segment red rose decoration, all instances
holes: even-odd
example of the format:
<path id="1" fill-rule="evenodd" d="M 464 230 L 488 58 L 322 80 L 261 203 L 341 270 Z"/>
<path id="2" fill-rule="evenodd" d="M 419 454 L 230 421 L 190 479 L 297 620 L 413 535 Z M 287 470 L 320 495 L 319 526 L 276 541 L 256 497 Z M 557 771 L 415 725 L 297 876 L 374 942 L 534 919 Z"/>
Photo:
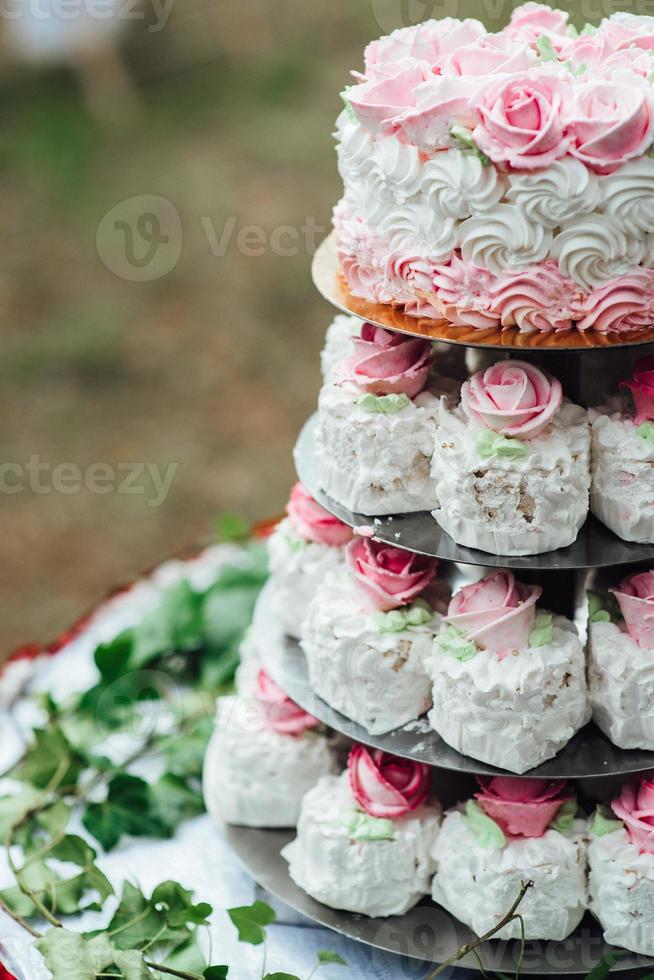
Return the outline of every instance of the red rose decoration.
<path id="1" fill-rule="evenodd" d="M 417 809 L 427 799 L 430 783 L 429 766 L 377 750 L 371 751 L 360 745 L 354 745 L 347 760 L 351 790 L 357 802 L 371 817 L 395 819 Z"/>
<path id="2" fill-rule="evenodd" d="M 297 705 L 281 690 L 264 669 L 259 671 L 257 679 L 256 698 L 265 707 L 268 724 L 279 734 L 293 736 L 298 736 L 319 724 L 319 720 L 305 711 Z"/>
<path id="3" fill-rule="evenodd" d="M 631 841 L 644 853 L 654 853 L 654 779 L 650 775 L 629 781 L 623 788 L 620 796 L 610 804 L 617 817 L 624 822 Z"/>
<path id="4" fill-rule="evenodd" d="M 573 798 L 564 782 L 506 777 L 486 778 L 479 777 L 478 781 L 482 790 L 475 798 L 486 814 L 498 824 L 506 835 L 512 837 L 543 837 L 562 805 Z"/>
<path id="5" fill-rule="evenodd" d="M 327 511 L 310 495 L 300 482 L 293 487 L 287 507 L 288 517 L 294 529 L 301 538 L 307 541 L 335 547 L 342 546 L 352 539 L 353 535 L 352 529 Z"/>
<path id="6" fill-rule="evenodd" d="M 415 397 L 425 386 L 432 363 L 432 344 L 428 341 L 410 338 L 397 333 L 393 333 L 365 322 L 358 338 L 353 338 L 355 354 L 346 360 L 342 366 L 346 379 L 354 382 L 365 390 L 376 395 L 405 394 L 410 398 Z"/>
<path id="7" fill-rule="evenodd" d="M 529 636 L 534 626 L 536 602 L 542 593 L 541 586 L 527 586 L 517 583 L 512 573 L 499 569 L 480 581 L 462 588 L 452 597 L 445 622 L 461 630 L 482 649 L 489 649 L 501 655 L 516 650 L 526 649 L 529 645 Z"/>
<path id="8" fill-rule="evenodd" d="M 461 402 L 466 415 L 486 427 L 505 436 L 528 440 L 540 434 L 554 418 L 562 404 L 563 395 L 560 382 L 544 371 L 526 362 L 512 360 L 500 362 L 483 371 L 479 371 L 463 384 L 461 392 Z"/>
<path id="9" fill-rule="evenodd" d="M 636 364 L 633 375 L 633 380 L 620 382 L 619 388 L 627 388 L 631 391 L 635 405 L 636 413 L 634 421 L 637 425 L 650 420 L 654 420 L 654 354 L 639 360 Z"/>
<path id="10" fill-rule="evenodd" d="M 346 548 L 346 562 L 356 584 L 370 606 L 381 611 L 387 611 L 412 602 L 431 583 L 437 572 L 438 560 L 416 554 L 366 538 L 357 538 Z"/>
<path id="11" fill-rule="evenodd" d="M 647 571 L 632 576 L 622 582 L 618 589 L 610 589 L 617 599 L 629 633 L 632 638 L 641 648 L 654 649 L 654 571 Z"/>

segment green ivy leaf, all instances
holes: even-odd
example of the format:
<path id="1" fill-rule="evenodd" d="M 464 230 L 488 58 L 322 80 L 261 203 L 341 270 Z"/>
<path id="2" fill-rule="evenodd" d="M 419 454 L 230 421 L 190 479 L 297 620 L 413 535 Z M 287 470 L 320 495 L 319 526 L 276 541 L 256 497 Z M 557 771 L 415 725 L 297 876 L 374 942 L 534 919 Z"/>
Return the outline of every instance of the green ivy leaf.
<path id="1" fill-rule="evenodd" d="M 329 951 L 319 951 L 317 955 L 319 964 L 323 965 L 330 964 L 348 966 L 347 961 L 342 958 L 339 954 Z"/>
<path id="2" fill-rule="evenodd" d="M 54 980 L 96 980 L 98 974 L 105 974 L 116 967 L 123 980 L 149 980 L 153 975 L 145 965 L 142 955 L 135 951 L 117 951 L 106 934 L 87 939 L 80 934 L 59 928 L 52 928 L 36 943 Z"/>
<path id="3" fill-rule="evenodd" d="M 264 980 L 301 980 L 297 976 L 282 972 L 267 973 L 263 979 Z"/>
<path id="4" fill-rule="evenodd" d="M 221 515 L 215 520 L 215 529 L 214 533 L 215 539 L 218 543 L 241 543 L 247 541 L 250 535 L 250 526 L 248 521 L 241 515 L 237 513 L 229 512 Z"/>
<path id="5" fill-rule="evenodd" d="M 60 783 L 61 786 L 74 787 L 86 765 L 86 761 L 81 754 L 71 747 L 60 728 L 53 726 L 33 730 L 33 740 L 23 761 L 19 766 L 17 772 L 20 779 L 40 789 L 45 789 L 59 770 L 62 759 L 69 758 L 70 762 L 64 773 Z"/>
<path id="6" fill-rule="evenodd" d="M 260 945 L 266 939 L 265 927 L 275 922 L 276 916 L 272 908 L 264 902 L 257 901 L 251 906 L 237 907 L 227 910 L 231 921 L 237 929 L 240 941 L 254 945 Z"/>
<path id="7" fill-rule="evenodd" d="M 471 830 L 483 849 L 502 849 L 506 843 L 505 835 L 501 829 L 482 809 L 476 801 L 470 799 L 465 806 L 465 817 Z"/>
<path id="8" fill-rule="evenodd" d="M 153 891 L 151 900 L 157 909 L 163 911 L 168 925 L 173 928 L 189 925 L 209 925 L 208 916 L 212 913 L 213 909 L 211 905 L 203 902 L 195 904 L 193 900 L 193 893 L 183 887 L 177 882 L 170 880 L 161 884 Z"/>
<path id="9" fill-rule="evenodd" d="M 227 980 L 229 971 L 228 966 L 210 966 L 203 973 L 205 980 Z"/>
<path id="10" fill-rule="evenodd" d="M 614 950 L 605 954 L 587 976 L 584 980 L 605 980 L 609 975 L 615 965 L 624 957 L 628 955 L 627 951 L 621 950 Z M 646 976 L 643 980 L 650 980 Z"/>
<path id="11" fill-rule="evenodd" d="M 152 816 L 172 835 L 180 824 L 191 817 L 199 815 L 205 812 L 204 800 L 201 792 L 193 788 L 182 778 L 167 772 L 151 788 L 150 794 L 152 799 Z"/>
<path id="12" fill-rule="evenodd" d="M 169 829 L 162 821 L 157 811 L 155 799 L 149 786 L 144 780 L 122 772 L 112 779 L 109 785 L 106 800 L 101 803 L 93 803 L 88 805 L 83 816 L 83 825 L 100 844 L 108 851 L 113 850 L 123 835 L 160 838 L 169 836 Z"/>

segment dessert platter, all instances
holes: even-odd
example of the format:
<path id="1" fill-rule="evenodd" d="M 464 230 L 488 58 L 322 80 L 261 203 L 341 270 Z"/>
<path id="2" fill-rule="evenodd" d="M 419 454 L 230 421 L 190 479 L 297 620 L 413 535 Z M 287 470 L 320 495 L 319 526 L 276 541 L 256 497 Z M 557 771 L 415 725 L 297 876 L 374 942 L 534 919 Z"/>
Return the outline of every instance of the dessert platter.
<path id="1" fill-rule="evenodd" d="M 206 805 L 240 860 L 265 887 L 311 918 L 368 944 L 434 963 L 448 962 L 461 945 L 488 936 L 464 966 L 515 971 L 526 939 L 525 973 L 587 973 L 608 945 L 626 950 L 620 969 L 642 967 L 654 953 L 654 355 L 641 346 L 654 339 L 654 18 L 618 14 L 578 32 L 563 11 L 528 2 L 495 34 L 475 20 L 433 19 L 370 43 L 337 123 L 337 153 L 345 192 L 334 212 L 334 231 L 314 258 L 315 285 L 339 311 L 326 333 L 317 412 L 304 428 L 294 452 L 298 477 L 284 517 L 269 538 L 270 579 L 258 602 L 234 697 L 222 702 L 205 764 Z"/>

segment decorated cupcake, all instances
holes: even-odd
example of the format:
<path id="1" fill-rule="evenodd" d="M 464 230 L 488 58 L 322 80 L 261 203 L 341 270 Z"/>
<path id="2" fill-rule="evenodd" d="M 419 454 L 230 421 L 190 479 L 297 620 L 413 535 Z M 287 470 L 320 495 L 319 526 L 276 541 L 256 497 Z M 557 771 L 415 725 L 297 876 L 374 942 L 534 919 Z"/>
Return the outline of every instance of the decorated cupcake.
<path id="1" fill-rule="evenodd" d="M 587 906 L 586 856 L 584 843 L 585 821 L 576 819 L 577 803 L 564 783 L 541 780 L 498 777 L 493 779 L 479 779 L 481 790 L 473 799 L 446 814 L 433 851 L 437 867 L 432 889 L 432 898 L 480 936 L 493 929 L 503 920 L 520 894 L 525 883 L 533 881 L 519 907 L 526 939 L 563 940 L 579 925 Z M 521 924 L 515 919 L 496 935 L 505 940 L 521 938 Z"/>
<path id="2" fill-rule="evenodd" d="M 300 482 L 293 487 L 287 507 L 287 517 L 279 523 L 268 541 L 270 575 L 271 603 L 287 633 L 296 638 L 300 635 L 302 622 L 310 602 L 317 593 L 327 573 L 339 567 L 343 561 L 343 548 L 353 537 L 351 529 L 329 513 L 314 500 Z"/>
<path id="3" fill-rule="evenodd" d="M 427 671 L 434 637 L 440 625 L 440 616 L 432 604 L 437 602 L 436 574 L 438 561 L 364 538 L 356 538 L 346 549 L 346 567 L 329 574 L 310 605 L 304 624 L 301 642 L 307 658 L 310 682 L 314 692 L 334 708 L 373 734 L 387 732 L 417 718 L 429 709 L 431 702 L 431 682 Z"/>
<path id="4" fill-rule="evenodd" d="M 654 571 L 645 571 L 624 580 L 618 588 L 611 589 L 618 606 L 596 594 L 591 594 L 589 602 L 589 688 L 594 720 L 615 745 L 625 749 L 642 749 L 654 751 Z"/>
<path id="5" fill-rule="evenodd" d="M 353 338 L 354 354 L 335 365 L 319 396 L 319 423 L 316 440 L 321 487 L 329 496 L 352 512 L 370 515 L 412 512 L 432 508 L 435 501 L 435 482 L 431 475 L 431 463 L 436 431 L 438 397 L 427 387 L 433 360 L 431 342 L 400 335 L 364 322 L 359 337 Z"/>
<path id="6" fill-rule="evenodd" d="M 321 362 L 321 371 L 323 379 L 327 379 L 335 365 L 344 359 L 352 356 L 354 352 L 353 338 L 359 335 L 362 327 L 362 321 L 353 315 L 337 314 L 332 321 L 326 332 L 324 346 L 320 356 Z"/>
<path id="7" fill-rule="evenodd" d="M 621 382 L 620 387 L 631 391 L 631 398 L 613 399 L 610 405 L 592 410 L 590 416 L 592 427 L 592 465 L 591 510 L 601 521 L 623 540 L 641 543 L 654 543 L 654 356 L 648 356 L 637 363 L 632 380 Z"/>
<path id="8" fill-rule="evenodd" d="M 347 771 L 338 776 L 325 776 L 305 795 L 297 828 L 297 838 L 281 852 L 289 863 L 290 877 L 309 895 L 328 906 L 374 917 L 404 914 L 428 893 L 434 868 L 431 853 L 440 823 L 440 805 L 430 799 L 430 774 L 427 766 L 382 752 L 355 746 L 350 753 Z"/>
<path id="9" fill-rule="evenodd" d="M 590 843 L 588 851 L 590 870 L 590 909 L 602 926 L 606 943 L 649 956 L 654 956 L 654 782 L 650 773 L 628 782 L 623 788 L 620 796 L 612 802 L 610 808 L 600 807 L 590 825 Z"/>
<path id="10" fill-rule="evenodd" d="M 462 588 L 452 599 L 433 648 L 430 666 L 433 682 L 433 706 L 429 716 L 430 723 L 446 743 L 467 756 L 521 775 L 557 754 L 590 717 L 586 684 L 584 652 L 573 622 L 536 607 L 542 587 L 517 584 L 511 571 L 497 570 L 479 582 Z"/>
<path id="11" fill-rule="evenodd" d="M 215 731 L 208 747 L 204 768 L 204 793 L 207 809 L 217 822 L 254 827 L 291 827 L 296 825 L 302 798 L 321 776 L 337 770 L 336 758 L 325 732 L 320 729 L 318 720 L 300 708 L 285 695 L 264 670 L 260 670 L 254 697 L 232 696 L 219 699 Z"/>
<path id="12" fill-rule="evenodd" d="M 439 503 L 433 514 L 440 525 L 458 544 L 496 554 L 509 555 L 537 554 L 573 544 L 586 518 L 588 507 L 590 437 L 586 411 L 564 399 L 560 382 L 541 369 L 522 361 L 502 361 L 476 374 L 462 386 L 460 405 L 453 409 L 442 399 L 438 422 L 438 436 L 431 466 Z"/>

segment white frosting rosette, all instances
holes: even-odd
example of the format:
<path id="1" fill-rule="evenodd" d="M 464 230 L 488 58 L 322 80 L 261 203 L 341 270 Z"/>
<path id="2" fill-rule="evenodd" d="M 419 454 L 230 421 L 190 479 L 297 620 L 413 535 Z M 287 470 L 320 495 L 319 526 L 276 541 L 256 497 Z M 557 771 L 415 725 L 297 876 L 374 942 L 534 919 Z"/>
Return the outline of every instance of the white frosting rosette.
<path id="1" fill-rule="evenodd" d="M 328 378 L 334 366 L 345 358 L 351 356 L 354 350 L 352 342 L 353 337 L 360 333 L 362 322 L 358 317 L 342 314 L 337 314 L 330 324 L 326 332 L 324 346 L 321 352 L 321 372 L 324 380 Z"/>
<path id="2" fill-rule="evenodd" d="M 304 624 L 301 641 L 307 660 L 310 683 L 315 693 L 331 706 L 373 734 L 388 732 L 424 714 L 431 705 L 431 686 L 427 666 L 434 637 L 440 625 L 440 615 L 420 596 L 433 580 L 437 564 L 435 560 L 376 543 L 367 539 L 358 539 L 347 549 L 349 569 L 331 573 L 310 605 Z"/>
<path id="3" fill-rule="evenodd" d="M 428 893 L 434 868 L 431 852 L 440 825 L 440 806 L 427 802 L 429 772 L 426 766 L 379 752 L 371 753 L 357 745 L 350 756 L 349 771 L 337 776 L 324 777 L 304 798 L 298 825 L 297 838 L 281 852 L 289 863 L 290 877 L 312 897 L 328 906 L 374 917 L 404 914 Z"/>
<path id="4" fill-rule="evenodd" d="M 503 361 L 475 375 L 461 387 L 461 405 L 453 410 L 444 399 L 439 406 L 438 435 L 431 464 L 439 506 L 432 512 L 441 527 L 460 545 L 502 555 L 524 555 L 537 554 L 572 544 L 587 516 L 590 478 L 590 436 L 587 411 L 563 399 L 559 382 L 534 366 L 520 361 Z"/>
<path id="5" fill-rule="evenodd" d="M 626 784 L 620 797 L 608 807 L 599 808 L 589 826 L 590 909 L 602 926 L 606 943 L 648 956 L 654 955 L 654 842 L 654 785 L 649 777 Z"/>
<path id="6" fill-rule="evenodd" d="M 631 389 L 635 405 L 635 414 L 628 413 L 626 404 L 616 398 L 609 406 L 591 410 L 590 415 L 592 430 L 592 465 L 591 510 L 601 521 L 623 540 L 641 543 L 654 543 L 654 359 L 648 356 L 637 363 L 632 380 L 620 385 Z"/>
<path id="7" fill-rule="evenodd" d="M 343 560 L 343 547 L 352 537 L 352 529 L 325 511 L 298 482 L 293 489 L 287 506 L 288 516 L 278 524 L 268 541 L 271 606 L 288 634 L 296 638 L 300 636 L 302 624 L 310 602 L 317 593 L 326 575 L 340 566 Z"/>
<path id="8" fill-rule="evenodd" d="M 587 906 L 586 858 L 584 841 L 585 821 L 575 819 L 576 803 L 562 785 L 541 780 L 518 780 L 498 778 L 483 782 L 483 791 L 465 805 L 447 813 L 433 851 L 437 869 L 432 888 L 433 899 L 480 936 L 494 929 L 507 916 L 527 882 L 533 882 L 516 910 L 523 918 L 525 939 L 564 940 L 579 925 Z M 496 934 L 498 939 L 520 939 L 521 923 L 515 919 Z"/>
<path id="9" fill-rule="evenodd" d="M 436 501 L 431 461 L 435 437 L 438 400 L 431 391 L 425 391 L 432 359 L 431 342 L 403 337 L 365 323 L 360 337 L 353 340 L 355 354 L 335 367 L 330 378 L 321 390 L 318 409 L 319 423 L 315 437 L 321 487 L 332 498 L 351 511 L 371 515 L 408 512 L 429 509 Z"/>
<path id="10" fill-rule="evenodd" d="M 520 775 L 556 755 L 590 718 L 585 671 L 585 656 L 575 626 L 568 620 L 535 608 L 542 589 L 538 586 L 528 587 L 516 583 L 512 573 L 498 570 L 476 584 L 465 586 L 453 597 L 434 645 L 430 668 L 433 684 L 433 705 L 428 717 L 431 725 L 446 743 L 463 754 Z"/>
<path id="11" fill-rule="evenodd" d="M 256 697 L 229 696 L 219 699 L 215 729 L 205 756 L 203 785 L 206 808 L 217 822 L 253 827 L 292 827 L 296 824 L 303 796 L 321 776 L 337 770 L 337 759 L 325 734 L 317 729 L 318 721 L 291 702 L 262 670 Z"/>
<path id="12" fill-rule="evenodd" d="M 600 596 L 591 593 L 589 613 L 588 674 L 589 688 L 594 720 L 614 744 L 624 749 L 642 749 L 654 751 L 654 572 L 646 571 L 628 578 L 616 589 L 611 590 L 617 599 L 624 622 L 622 627 L 613 621 Z"/>

